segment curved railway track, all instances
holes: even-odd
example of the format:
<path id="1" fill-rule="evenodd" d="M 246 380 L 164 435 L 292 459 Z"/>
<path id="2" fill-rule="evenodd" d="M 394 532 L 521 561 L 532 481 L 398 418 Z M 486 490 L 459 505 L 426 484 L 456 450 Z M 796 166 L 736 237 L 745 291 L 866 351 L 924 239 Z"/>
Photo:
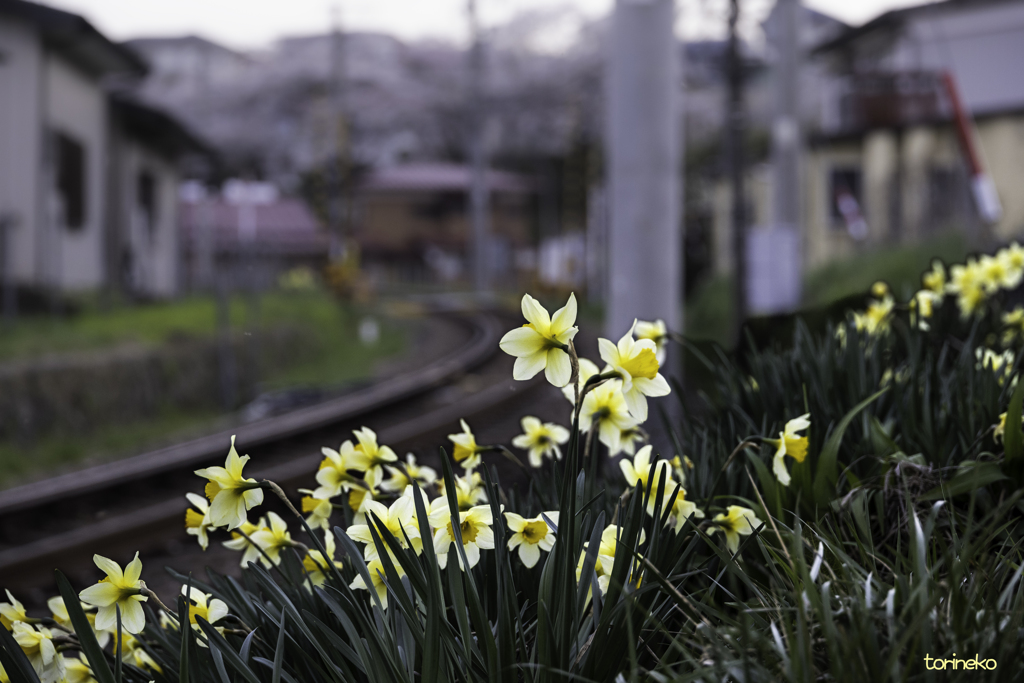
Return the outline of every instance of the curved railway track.
<path id="1" fill-rule="evenodd" d="M 499 353 L 498 340 L 508 324 L 493 313 L 447 314 L 445 318 L 464 329 L 465 342 L 428 365 L 323 403 L 152 452 L 0 492 L 0 587 L 25 590 L 52 584 L 52 569 L 58 566 L 73 574 L 90 564 L 93 552 L 108 555 L 157 549 L 171 537 L 183 535 L 182 520 L 187 504 L 183 493 L 199 489 L 193 470 L 222 463 L 232 434 L 237 434 L 238 451 L 252 456 L 247 475 L 276 481 L 293 495 L 297 486 L 309 486 L 321 457 L 320 448 L 350 438 L 351 430 L 365 424 L 377 430 L 381 442 L 391 445 L 400 454 L 428 439 L 443 439 L 463 417 L 480 419 L 535 389 L 539 383 L 512 383 L 506 355 Z"/>

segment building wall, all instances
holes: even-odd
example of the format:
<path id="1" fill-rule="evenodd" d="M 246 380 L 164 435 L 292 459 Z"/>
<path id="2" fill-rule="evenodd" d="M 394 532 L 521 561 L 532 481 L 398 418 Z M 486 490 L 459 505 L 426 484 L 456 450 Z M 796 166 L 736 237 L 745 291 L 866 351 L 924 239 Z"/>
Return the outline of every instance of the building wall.
<path id="1" fill-rule="evenodd" d="M 106 211 L 105 187 L 108 157 L 107 134 L 108 103 L 106 95 L 97 82 L 58 56 L 49 54 L 44 58 L 45 118 L 48 129 L 70 134 L 85 147 L 85 216 L 83 226 L 71 230 L 67 227 L 55 187 L 55 162 L 52 145 L 48 145 L 44 186 L 47 193 L 47 212 L 39 223 L 43 281 L 65 290 L 84 290 L 100 286 L 104 280 L 104 234 Z"/>
<path id="2" fill-rule="evenodd" d="M 41 172 L 40 161 L 42 157 L 42 129 L 40 125 L 40 66 L 42 54 L 36 33 L 30 25 L 6 19 L 0 22 L 0 43 L 3 47 L 3 59 L 0 63 L 0 214 L 9 214 L 16 223 L 9 236 L 7 260 L 5 264 L 18 282 L 27 283 L 34 281 L 37 270 L 37 258 L 34 231 L 40 217 L 41 199 L 38 188 Z M 8 93 L 19 93 L 17 98 Z"/>
<path id="3" fill-rule="evenodd" d="M 1003 241 L 1024 237 L 1024 115 L 996 117 L 979 122 L 978 135 L 984 164 L 992 176 L 1003 208 L 1003 217 L 992 229 L 992 235 L 996 240 Z"/>

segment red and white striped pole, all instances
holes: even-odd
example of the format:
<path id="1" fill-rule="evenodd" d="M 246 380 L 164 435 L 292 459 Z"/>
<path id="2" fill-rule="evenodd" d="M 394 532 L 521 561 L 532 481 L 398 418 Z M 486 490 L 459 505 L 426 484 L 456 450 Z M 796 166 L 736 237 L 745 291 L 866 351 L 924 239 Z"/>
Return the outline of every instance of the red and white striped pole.
<path id="1" fill-rule="evenodd" d="M 973 121 L 964 107 L 954 77 L 950 71 L 944 71 L 941 76 L 953 110 L 955 124 L 958 136 L 970 172 L 972 194 L 980 216 L 989 225 L 996 223 L 1002 218 L 1002 207 L 992 178 L 984 169 L 976 140 L 976 134 Z"/>

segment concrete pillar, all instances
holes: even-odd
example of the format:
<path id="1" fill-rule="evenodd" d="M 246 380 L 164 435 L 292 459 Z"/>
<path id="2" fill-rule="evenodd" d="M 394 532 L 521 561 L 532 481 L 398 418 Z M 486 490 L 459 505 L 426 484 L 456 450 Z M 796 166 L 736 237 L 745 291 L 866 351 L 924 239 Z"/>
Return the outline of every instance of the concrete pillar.
<path id="1" fill-rule="evenodd" d="M 613 15 L 606 65 L 606 145 L 610 211 L 609 250 L 609 292 L 605 333 L 615 340 L 627 330 L 634 319 L 664 319 L 670 329 L 682 329 L 681 293 L 683 260 L 680 215 L 680 142 L 678 114 L 678 46 L 673 30 L 675 14 L 674 0 L 617 0 Z"/>

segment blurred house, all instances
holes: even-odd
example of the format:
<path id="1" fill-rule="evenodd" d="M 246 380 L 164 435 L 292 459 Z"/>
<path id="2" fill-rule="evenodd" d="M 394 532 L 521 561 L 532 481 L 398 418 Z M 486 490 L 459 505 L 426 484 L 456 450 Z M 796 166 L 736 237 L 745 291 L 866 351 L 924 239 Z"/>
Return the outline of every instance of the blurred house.
<path id="1" fill-rule="evenodd" d="M 813 49 L 802 73 L 804 90 L 812 89 L 819 108 L 804 121 L 806 142 L 802 166 L 802 247 L 804 267 L 816 267 L 866 246 L 914 241 L 947 229 L 964 230 L 978 244 L 1024 237 L 1024 94 L 1024 0 L 949 0 L 885 13 L 862 26 L 844 31 Z M 982 219 L 972 193 L 972 171 L 957 131 L 947 72 L 965 109 L 974 120 L 971 133 L 983 166 L 992 179 L 1002 207 L 1001 216 L 990 225 Z M 729 188 L 723 180 L 716 189 L 715 250 L 719 271 L 730 268 Z M 771 171 L 766 165 L 751 169 L 750 203 L 755 227 L 770 222 Z"/>
<path id="2" fill-rule="evenodd" d="M 203 150 L 203 146 L 171 117 L 118 93 L 146 73 L 146 66 L 133 52 L 108 40 L 79 15 L 20 0 L 0 0 L 0 215 L 3 225 L 3 268 L 20 287 L 74 292 L 112 285 L 142 296 L 170 296 L 177 290 L 177 159 L 184 153 Z"/>
<path id="3" fill-rule="evenodd" d="M 360 246 L 363 261 L 379 280 L 426 281 L 450 282 L 468 277 L 468 257 L 472 240 L 468 209 L 468 199 L 471 186 L 471 168 L 462 165 L 439 163 L 412 163 L 382 168 L 370 174 L 357 190 L 354 236 Z M 530 179 L 517 174 L 491 170 L 486 177 L 490 200 L 490 222 L 489 255 L 495 283 L 513 276 L 516 263 L 531 263 L 531 250 L 534 244 L 534 189 Z"/>
<path id="4" fill-rule="evenodd" d="M 265 288 L 274 284 L 281 273 L 296 266 L 306 265 L 319 269 L 326 265 L 330 243 L 328 235 L 303 200 L 280 197 L 275 186 L 269 183 L 228 180 L 218 194 L 208 194 L 199 183 L 188 183 L 182 187 L 180 214 L 183 286 L 189 290 L 205 289 L 217 284 L 214 278 L 222 278 L 221 284 L 231 287 Z"/>

